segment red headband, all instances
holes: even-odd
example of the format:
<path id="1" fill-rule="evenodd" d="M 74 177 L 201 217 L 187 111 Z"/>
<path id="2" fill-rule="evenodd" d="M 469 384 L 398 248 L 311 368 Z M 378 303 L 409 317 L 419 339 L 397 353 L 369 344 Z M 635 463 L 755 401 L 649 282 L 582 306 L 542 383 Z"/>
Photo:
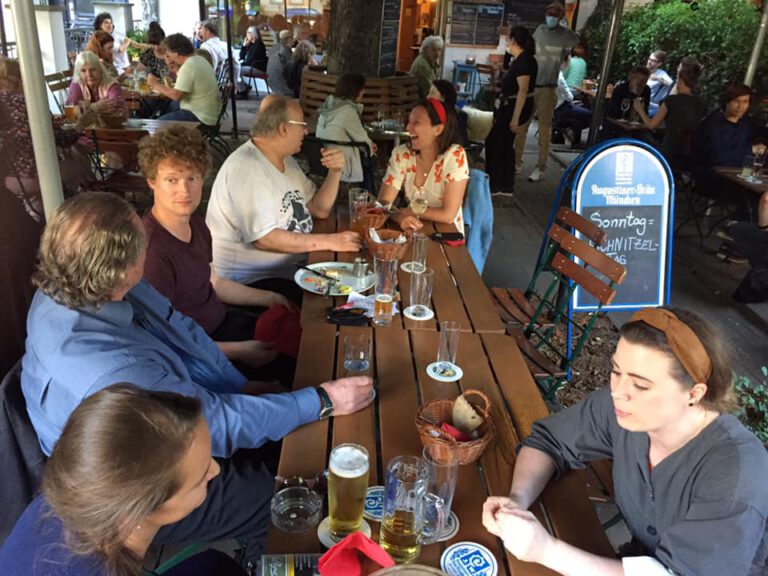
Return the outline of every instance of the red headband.
<path id="1" fill-rule="evenodd" d="M 446 124 L 447 118 L 445 108 L 442 101 L 436 98 L 427 98 L 427 100 L 431 105 L 437 114 L 442 124 Z"/>

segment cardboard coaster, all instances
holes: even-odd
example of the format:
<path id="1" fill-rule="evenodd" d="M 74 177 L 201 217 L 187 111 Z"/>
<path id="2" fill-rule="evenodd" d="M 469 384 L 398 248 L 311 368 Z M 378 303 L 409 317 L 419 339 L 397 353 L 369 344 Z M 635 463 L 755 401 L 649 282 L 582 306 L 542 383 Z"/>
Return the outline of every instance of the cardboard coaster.
<path id="1" fill-rule="evenodd" d="M 435 362 L 426 367 L 427 374 L 433 379 L 442 382 L 454 382 L 460 380 L 463 376 L 463 370 L 458 366 L 449 362 Z"/>
<path id="2" fill-rule="evenodd" d="M 416 315 L 412 312 L 414 312 L 415 306 L 407 306 L 403 311 L 403 315 L 408 318 L 415 321 L 420 321 L 429 320 L 434 318 L 434 312 L 430 309 L 426 307 L 426 313 L 422 315 Z"/>
<path id="3" fill-rule="evenodd" d="M 323 546 L 327 548 L 331 548 L 338 543 L 331 535 L 330 530 L 330 517 L 325 517 L 318 526 L 317 532 L 318 538 Z M 369 538 L 371 537 L 371 527 L 363 518 L 359 531 Z"/>
<path id="4" fill-rule="evenodd" d="M 496 576 L 498 572 L 498 564 L 492 553 L 482 545 L 467 541 L 454 544 L 447 548 L 441 557 L 441 569 L 450 576 Z"/>
<path id="5" fill-rule="evenodd" d="M 458 532 L 460 527 L 460 522 L 455 512 L 451 511 L 442 534 L 438 537 L 437 541 L 440 542 L 449 540 L 455 536 Z"/>
<path id="6" fill-rule="evenodd" d="M 408 261 L 410 262 L 405 262 L 400 265 L 400 269 L 405 272 L 410 273 L 414 273 L 414 265 L 417 265 L 418 267 L 417 273 L 422 271 L 426 268 L 426 264 L 420 266 L 418 262 Z"/>
<path id="7" fill-rule="evenodd" d="M 368 488 L 365 501 L 364 517 L 373 521 L 380 522 L 383 517 L 383 513 L 385 489 L 383 486 L 372 486 Z"/>

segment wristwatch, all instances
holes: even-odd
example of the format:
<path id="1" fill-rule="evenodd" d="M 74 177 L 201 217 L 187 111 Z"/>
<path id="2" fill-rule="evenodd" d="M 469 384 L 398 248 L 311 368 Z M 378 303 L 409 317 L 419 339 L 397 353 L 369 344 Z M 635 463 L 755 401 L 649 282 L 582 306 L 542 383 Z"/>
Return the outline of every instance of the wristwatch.
<path id="1" fill-rule="evenodd" d="M 325 389 L 319 386 L 315 388 L 315 389 L 319 397 L 321 406 L 318 417 L 320 421 L 329 418 L 333 414 L 334 408 L 333 403 Z"/>

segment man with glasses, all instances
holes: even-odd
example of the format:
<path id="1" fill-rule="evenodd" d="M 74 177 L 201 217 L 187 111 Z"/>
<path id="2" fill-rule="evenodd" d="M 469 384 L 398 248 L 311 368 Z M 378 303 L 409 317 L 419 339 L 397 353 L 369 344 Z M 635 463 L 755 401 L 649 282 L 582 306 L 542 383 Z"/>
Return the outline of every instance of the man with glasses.
<path id="1" fill-rule="evenodd" d="M 357 252 L 360 248 L 360 235 L 351 231 L 328 234 L 313 233 L 313 218 L 323 219 L 329 216 L 336 200 L 344 161 L 343 153 L 336 149 L 323 149 L 322 163 L 330 171 L 320 189 L 305 175 L 292 155 L 300 151 L 307 128 L 299 102 L 279 95 L 270 95 L 263 100 L 254 121 L 251 139 L 229 156 L 218 173 L 212 189 L 206 220 L 213 239 L 213 266 L 219 276 L 258 288 L 275 291 L 293 298 L 298 290 L 291 278 L 307 252 L 318 251 Z"/>
<path id="2" fill-rule="evenodd" d="M 665 70 L 661 69 L 661 65 L 666 61 L 666 52 L 659 50 L 655 50 L 648 58 L 646 66 L 649 70 L 651 74 L 647 83 L 651 93 L 648 115 L 652 117 L 656 114 L 662 101 L 670 94 L 674 81 L 671 77 Z"/>

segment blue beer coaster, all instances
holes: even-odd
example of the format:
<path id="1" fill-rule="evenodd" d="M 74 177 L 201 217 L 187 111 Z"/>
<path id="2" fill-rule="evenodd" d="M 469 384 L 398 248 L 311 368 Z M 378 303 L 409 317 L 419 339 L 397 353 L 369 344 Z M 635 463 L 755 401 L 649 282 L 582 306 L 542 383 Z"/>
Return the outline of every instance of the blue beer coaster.
<path id="1" fill-rule="evenodd" d="M 437 540 L 439 542 L 450 540 L 452 538 L 458 533 L 460 526 L 460 522 L 455 512 L 451 511 L 451 512 L 446 522 L 445 528 Z"/>
<path id="2" fill-rule="evenodd" d="M 498 564 L 492 553 L 482 545 L 467 541 L 454 544 L 448 547 L 441 556 L 441 569 L 450 576 L 496 576 L 498 572 Z"/>
<path id="3" fill-rule="evenodd" d="M 365 501 L 364 517 L 373 521 L 380 522 L 383 517 L 384 498 L 385 490 L 384 486 L 372 486 L 368 488 Z"/>
<path id="4" fill-rule="evenodd" d="M 454 382 L 460 380 L 463 376 L 463 370 L 458 366 L 449 362 L 435 362 L 427 366 L 426 371 L 429 377 L 440 382 Z"/>
<path id="5" fill-rule="evenodd" d="M 318 526 L 317 531 L 318 539 L 324 547 L 329 549 L 339 543 L 333 539 L 330 532 L 330 517 L 325 517 Z M 369 538 L 371 537 L 371 528 L 364 518 L 359 531 Z"/>

